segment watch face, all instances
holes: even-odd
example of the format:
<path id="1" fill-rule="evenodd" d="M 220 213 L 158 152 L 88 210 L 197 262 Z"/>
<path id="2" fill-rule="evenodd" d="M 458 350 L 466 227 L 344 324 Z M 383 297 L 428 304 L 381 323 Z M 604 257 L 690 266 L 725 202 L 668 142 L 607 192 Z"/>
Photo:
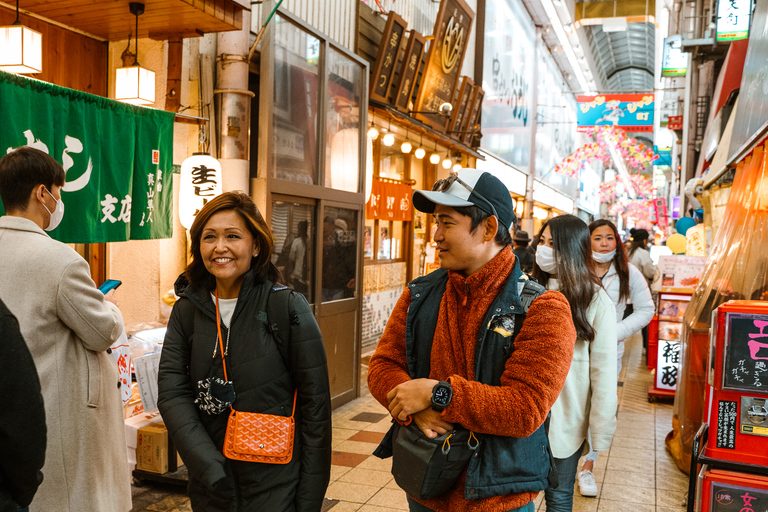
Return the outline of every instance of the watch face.
<path id="1" fill-rule="evenodd" d="M 444 387 L 438 387 L 434 392 L 433 398 L 433 402 L 439 405 L 443 405 L 444 406 L 448 404 L 450 394 L 448 389 Z"/>

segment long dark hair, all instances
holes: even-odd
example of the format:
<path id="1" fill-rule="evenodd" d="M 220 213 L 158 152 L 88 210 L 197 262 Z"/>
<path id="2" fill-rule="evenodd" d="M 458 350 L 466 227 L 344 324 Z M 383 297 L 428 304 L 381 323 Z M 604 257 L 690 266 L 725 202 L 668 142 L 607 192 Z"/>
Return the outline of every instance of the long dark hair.
<path id="1" fill-rule="evenodd" d="M 612 222 L 606 219 L 600 219 L 589 224 L 590 236 L 598 227 L 607 226 L 612 230 L 616 243 L 616 249 L 613 261 L 619 280 L 619 302 L 626 301 L 630 298 L 629 275 L 628 262 L 620 236 L 616 227 Z"/>
<path id="2" fill-rule="evenodd" d="M 632 233 L 631 239 L 631 243 L 630 247 L 628 251 L 628 258 L 631 259 L 638 248 L 646 249 L 646 243 L 649 238 L 649 234 L 647 230 L 643 229 L 635 229 Z"/>
<path id="3" fill-rule="evenodd" d="M 551 219 L 542 226 L 538 234 L 540 239 L 544 230 L 549 226 L 553 242 L 556 266 L 556 275 L 559 282 L 559 290 L 567 299 L 571 307 L 573 323 L 576 329 L 578 339 L 593 341 L 595 337 L 595 331 L 587 318 L 587 311 L 601 283 L 596 275 L 592 254 L 590 232 L 585 222 L 574 215 L 561 215 Z M 532 275 L 541 284 L 546 287 L 551 275 L 540 268 L 535 262 Z"/>
<path id="4" fill-rule="evenodd" d="M 190 250 L 192 261 L 185 270 L 185 276 L 191 284 L 211 291 L 216 287 L 215 277 L 209 273 L 204 264 L 200 249 L 202 232 L 212 216 L 218 212 L 230 210 L 235 211 L 242 219 L 257 244 L 258 255 L 252 258 L 250 268 L 254 273 L 255 282 L 262 282 L 268 279 L 274 282 L 278 280 L 278 269 L 270 262 L 274 246 L 274 241 L 269 227 L 264 220 L 256 205 L 248 195 L 241 192 L 226 192 L 206 203 L 197 215 L 190 229 Z"/>

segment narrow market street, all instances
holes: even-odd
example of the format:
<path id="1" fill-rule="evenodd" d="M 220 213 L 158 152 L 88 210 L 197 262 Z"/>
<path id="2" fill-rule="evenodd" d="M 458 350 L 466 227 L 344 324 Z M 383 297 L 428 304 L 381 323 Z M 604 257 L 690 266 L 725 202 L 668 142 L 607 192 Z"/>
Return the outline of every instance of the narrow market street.
<path id="1" fill-rule="evenodd" d="M 647 388 L 652 376 L 643 364 L 642 341 L 638 333 L 627 342 L 624 367 L 620 379 L 618 425 L 610 452 L 599 457 L 595 471 L 599 493 L 596 498 L 581 498 L 576 484 L 573 512 L 682 512 L 688 481 L 687 476 L 678 469 L 664 448 L 664 438 L 671 429 L 672 405 L 668 402 L 648 403 Z M 367 367 L 363 365 L 361 376 L 364 391 L 361 397 L 335 410 L 333 414 L 333 461 L 331 479 L 323 509 L 335 512 L 387 512 L 408 510 L 405 493 L 399 489 L 390 472 L 391 459 L 382 460 L 370 455 L 390 425 L 389 416 L 384 408 L 370 396 L 365 385 Z M 134 512 L 191 512 L 187 495 L 176 488 L 160 487 L 148 483 L 141 487 L 133 487 Z M 541 493 L 536 501 L 537 511 L 546 511 Z"/>

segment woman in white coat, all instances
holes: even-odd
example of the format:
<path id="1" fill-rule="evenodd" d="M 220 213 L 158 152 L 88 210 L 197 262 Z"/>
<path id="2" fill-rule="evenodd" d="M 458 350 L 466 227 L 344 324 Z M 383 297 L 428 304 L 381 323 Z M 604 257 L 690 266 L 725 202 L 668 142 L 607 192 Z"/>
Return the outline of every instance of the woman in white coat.
<path id="1" fill-rule="evenodd" d="M 47 446 L 43 471 L 44 478 L 30 506 L 30 512 L 128 512 L 131 508 L 131 490 L 117 367 L 109 348 L 123 331 L 123 318 L 116 305 L 107 301 L 92 280 L 87 262 L 70 247 L 51 238 L 46 232 L 55 228 L 63 217 L 62 189 L 66 176 L 61 165 L 48 155 L 33 148 L 23 147 L 4 156 L 0 161 L 0 194 L 7 215 L 0 218 L 0 261 L 4 262 L 0 280 L 0 296 L 17 319 L 38 371 L 44 405 L 47 430 Z"/>
<path id="2" fill-rule="evenodd" d="M 655 308 L 645 277 L 635 266 L 628 262 L 615 225 L 607 219 L 600 219 L 589 224 L 593 257 L 597 275 L 601 280 L 604 288 L 615 305 L 617 324 L 617 378 L 621 368 L 622 357 L 624 352 L 624 339 L 647 325 L 654 315 Z M 597 488 L 592 471 L 598 454 L 597 450 L 592 450 L 585 458 L 579 477 L 579 485 L 582 496 L 592 497 L 597 495 Z M 628 299 L 634 304 L 634 311 L 624 319 L 624 314 Z"/>
<path id="3" fill-rule="evenodd" d="M 568 512 L 572 510 L 574 485 L 579 459 L 586 447 L 588 438 L 596 450 L 609 450 L 616 425 L 617 390 L 616 375 L 616 322 L 615 307 L 595 274 L 588 226 L 580 219 L 572 215 L 562 215 L 549 220 L 542 227 L 533 270 L 533 277 L 546 288 L 560 290 L 568 300 L 577 334 L 571 366 L 564 386 L 552 409 L 548 436 L 558 473 L 559 485 L 545 490 L 547 512 Z"/>

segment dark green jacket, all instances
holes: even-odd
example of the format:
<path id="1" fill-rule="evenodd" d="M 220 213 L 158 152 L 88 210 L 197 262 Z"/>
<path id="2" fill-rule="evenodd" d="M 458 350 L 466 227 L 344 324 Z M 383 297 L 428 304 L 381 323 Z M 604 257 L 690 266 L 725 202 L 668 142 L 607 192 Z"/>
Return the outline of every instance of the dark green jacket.
<path id="1" fill-rule="evenodd" d="M 197 394 L 197 382 L 212 376 L 223 377 L 220 349 L 212 359 L 217 337 L 215 306 L 209 291 L 190 286 L 182 276 L 176 282 L 176 293 L 181 297 L 174 306 L 169 322 L 160 364 L 158 405 L 164 421 L 190 475 L 190 496 L 193 510 L 218 511 L 303 511 L 319 512 L 330 477 L 331 439 L 331 406 L 326 356 L 320 331 L 309 305 L 301 294 L 291 291 L 271 292 L 272 282 L 256 283 L 250 271 L 245 277 L 231 322 L 227 360 L 228 377 L 234 384 L 236 398 L 233 406 L 236 410 L 291 416 L 295 387 L 298 391 L 295 417 L 296 431 L 292 462 L 282 465 L 243 462 L 226 459 L 222 451 L 229 411 L 213 416 L 201 412 L 193 402 Z M 289 361 L 287 368 L 275 339 L 267 327 L 267 298 L 271 293 L 290 293 L 288 312 L 290 329 L 287 354 Z M 225 341 L 228 335 L 226 327 L 222 325 L 222 336 Z"/>

